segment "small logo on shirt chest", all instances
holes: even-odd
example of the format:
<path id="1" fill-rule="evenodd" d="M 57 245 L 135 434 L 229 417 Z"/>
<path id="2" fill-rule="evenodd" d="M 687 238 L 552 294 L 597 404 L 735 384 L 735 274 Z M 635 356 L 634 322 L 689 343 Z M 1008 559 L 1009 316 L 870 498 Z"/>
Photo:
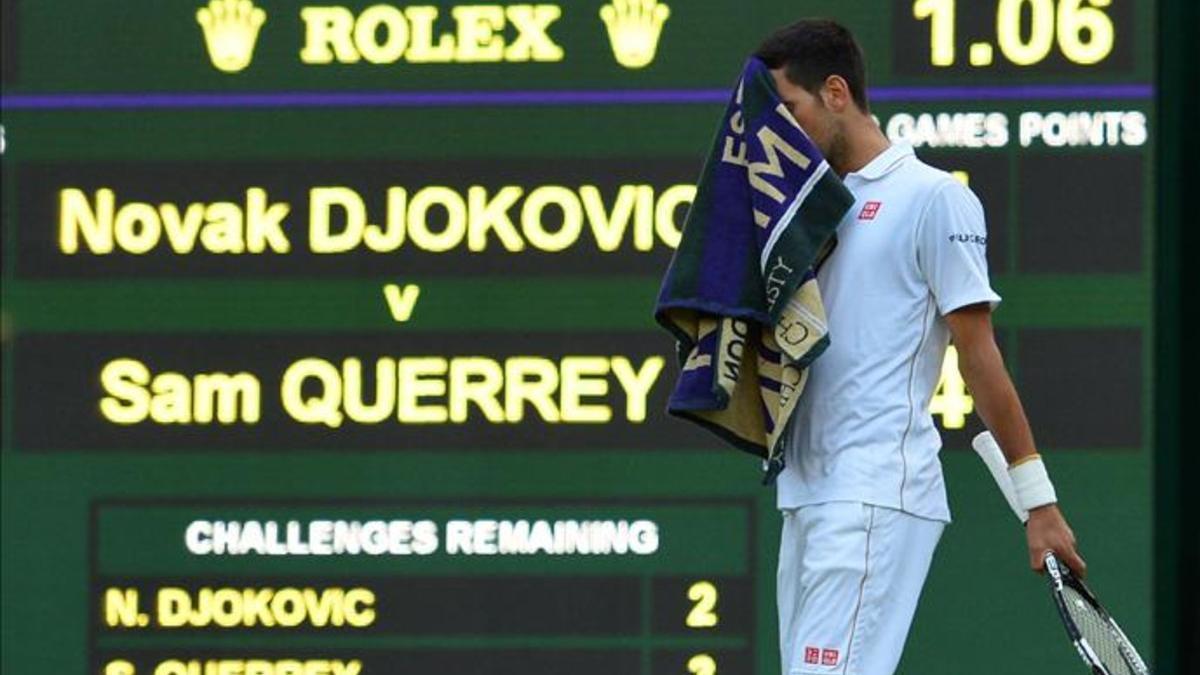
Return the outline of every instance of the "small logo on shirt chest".
<path id="1" fill-rule="evenodd" d="M 882 202 L 878 201 L 867 201 L 864 205 L 858 216 L 858 220 L 874 220 L 882 206 Z"/>

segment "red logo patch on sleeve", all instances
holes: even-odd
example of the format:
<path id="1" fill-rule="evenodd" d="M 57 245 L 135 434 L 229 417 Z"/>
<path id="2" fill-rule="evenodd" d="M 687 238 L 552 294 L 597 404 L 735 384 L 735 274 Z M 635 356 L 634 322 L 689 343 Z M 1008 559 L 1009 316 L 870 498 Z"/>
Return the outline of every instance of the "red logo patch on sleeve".
<path id="1" fill-rule="evenodd" d="M 809 646 L 805 648 L 805 663 L 810 664 L 816 664 L 820 662 L 821 650 L 818 648 Z"/>
<path id="2" fill-rule="evenodd" d="M 821 664 L 825 666 L 837 666 L 839 659 L 839 652 L 835 649 L 823 649 L 821 656 Z"/>
<path id="3" fill-rule="evenodd" d="M 864 205 L 858 216 L 858 220 L 873 220 L 876 216 L 882 205 L 881 201 L 867 201 Z"/>

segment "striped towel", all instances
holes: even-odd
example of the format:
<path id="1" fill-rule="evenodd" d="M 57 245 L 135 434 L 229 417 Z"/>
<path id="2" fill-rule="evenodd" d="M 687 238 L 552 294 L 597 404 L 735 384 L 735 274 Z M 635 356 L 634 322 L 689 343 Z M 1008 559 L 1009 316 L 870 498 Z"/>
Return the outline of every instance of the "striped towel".
<path id="1" fill-rule="evenodd" d="M 834 245 L 836 225 L 855 201 L 779 98 L 768 68 L 754 57 L 747 62 L 722 119 L 683 230 L 683 236 L 665 276 L 656 307 L 655 319 L 676 337 L 681 372 L 668 404 L 668 413 L 699 423 L 739 448 L 764 458 L 765 484 L 770 484 L 783 466 L 784 433 L 807 377 L 806 366 L 826 348 L 829 338 L 814 268 Z"/>

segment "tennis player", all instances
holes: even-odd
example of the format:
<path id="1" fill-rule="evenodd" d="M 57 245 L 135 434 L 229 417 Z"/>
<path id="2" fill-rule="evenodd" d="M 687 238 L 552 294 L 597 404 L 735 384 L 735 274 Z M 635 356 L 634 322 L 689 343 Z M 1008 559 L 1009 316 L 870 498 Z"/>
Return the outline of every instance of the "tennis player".
<path id="1" fill-rule="evenodd" d="M 1054 490 L 1038 455 L 1023 409 L 994 340 L 991 312 L 1001 299 L 990 286 L 985 258 L 987 239 L 982 205 L 968 188 L 948 174 L 921 162 L 908 145 L 890 144 L 869 112 L 863 53 L 847 28 L 829 20 L 804 20 L 774 32 L 755 54 L 770 67 L 782 99 L 857 200 L 837 228 L 837 246 L 817 276 L 828 315 L 831 346 L 813 364 L 788 437 L 786 468 L 778 479 L 777 498 L 783 519 L 778 576 L 778 604 L 783 674 L 888 675 L 895 672 L 937 543 L 950 518 L 938 452 L 942 443 L 929 410 L 949 340 L 957 346 L 960 368 L 978 412 L 1005 452 L 1021 505 L 1032 513 L 1026 527 L 1030 567 L 1041 572 L 1043 552 L 1053 551 L 1079 574 L 1085 571 L 1072 532 L 1055 503 Z"/>

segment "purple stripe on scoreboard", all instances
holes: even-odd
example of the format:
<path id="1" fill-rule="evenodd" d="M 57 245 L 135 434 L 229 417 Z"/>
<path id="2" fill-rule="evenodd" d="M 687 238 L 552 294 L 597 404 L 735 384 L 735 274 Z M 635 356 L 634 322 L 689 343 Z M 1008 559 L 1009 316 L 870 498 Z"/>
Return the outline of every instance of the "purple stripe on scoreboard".
<path id="1" fill-rule="evenodd" d="M 245 108 L 424 107 L 513 106 L 713 104 L 724 103 L 730 92 L 720 89 L 630 89 L 626 90 L 432 91 L 415 92 L 389 91 L 357 92 L 248 92 L 17 94 L 0 96 L 0 109 L 13 110 Z M 872 101 L 883 102 L 1112 99 L 1151 99 L 1156 91 L 1151 84 L 1082 84 L 1065 85 L 876 87 L 869 90 Z"/>

